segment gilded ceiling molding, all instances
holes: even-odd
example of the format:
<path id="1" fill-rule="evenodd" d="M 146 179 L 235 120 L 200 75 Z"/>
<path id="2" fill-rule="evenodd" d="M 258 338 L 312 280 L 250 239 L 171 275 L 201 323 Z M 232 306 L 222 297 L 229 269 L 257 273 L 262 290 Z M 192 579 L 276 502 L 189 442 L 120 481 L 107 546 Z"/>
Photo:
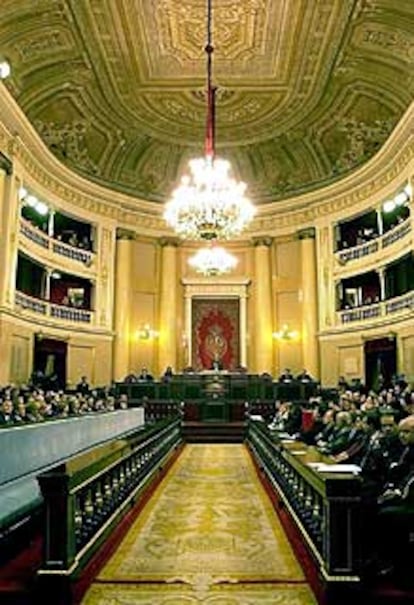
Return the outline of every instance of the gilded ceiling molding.
<path id="1" fill-rule="evenodd" d="M 119 226 L 135 230 L 140 233 L 158 238 L 172 236 L 162 217 L 163 208 L 161 204 L 138 199 L 103 187 L 78 175 L 59 162 L 47 148 L 6 88 L 0 82 L 0 112 L 3 122 L 0 126 L 0 150 L 14 165 L 15 172 L 34 187 L 38 184 L 56 200 L 67 202 L 73 206 L 115 221 Z M 257 217 L 242 239 L 280 232 L 294 231 L 313 223 L 319 218 L 344 211 L 351 212 L 352 208 L 380 193 L 387 185 L 391 185 L 399 178 L 408 178 L 414 156 L 414 103 L 407 112 L 384 146 L 377 155 L 352 175 L 315 192 L 258 207 Z"/>

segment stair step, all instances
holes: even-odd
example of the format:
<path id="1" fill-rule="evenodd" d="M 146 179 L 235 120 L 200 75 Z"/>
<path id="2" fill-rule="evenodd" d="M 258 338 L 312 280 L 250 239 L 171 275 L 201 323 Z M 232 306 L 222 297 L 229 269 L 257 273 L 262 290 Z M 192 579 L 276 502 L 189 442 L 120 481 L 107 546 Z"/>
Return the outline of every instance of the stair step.
<path id="1" fill-rule="evenodd" d="M 183 427 L 183 436 L 187 442 L 196 443 L 240 443 L 244 441 L 245 435 L 245 430 L 246 426 L 244 422 L 221 423 L 213 422 L 184 422 Z"/>

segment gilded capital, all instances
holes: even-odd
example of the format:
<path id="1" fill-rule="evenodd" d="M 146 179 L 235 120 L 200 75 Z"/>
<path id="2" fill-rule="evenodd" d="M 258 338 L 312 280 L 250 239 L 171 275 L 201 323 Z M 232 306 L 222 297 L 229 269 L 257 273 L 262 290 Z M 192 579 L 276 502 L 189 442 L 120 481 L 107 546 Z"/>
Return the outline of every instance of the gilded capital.
<path id="1" fill-rule="evenodd" d="M 163 237 L 159 239 L 159 243 L 161 247 L 168 247 L 166 246 L 173 247 L 177 247 L 180 245 L 180 241 L 178 238 L 168 237 Z"/>
<path id="2" fill-rule="evenodd" d="M 309 228 L 302 229 L 297 232 L 297 235 L 299 240 L 308 239 L 315 239 L 316 235 L 316 229 L 313 227 L 307 227 Z"/>
<path id="3" fill-rule="evenodd" d="M 117 228 L 116 231 L 116 239 L 119 240 L 134 240 L 136 237 L 136 233 L 133 231 L 127 229 L 121 228 Z"/>
<path id="4" fill-rule="evenodd" d="M 259 236 L 261 237 L 256 237 L 252 238 L 253 245 L 256 247 L 260 246 L 264 246 L 268 247 L 272 246 L 273 238 L 269 236 Z"/>
<path id="5" fill-rule="evenodd" d="M 1 152 L 0 153 L 0 170 L 4 170 L 7 175 L 12 175 L 13 165 L 10 159 Z"/>

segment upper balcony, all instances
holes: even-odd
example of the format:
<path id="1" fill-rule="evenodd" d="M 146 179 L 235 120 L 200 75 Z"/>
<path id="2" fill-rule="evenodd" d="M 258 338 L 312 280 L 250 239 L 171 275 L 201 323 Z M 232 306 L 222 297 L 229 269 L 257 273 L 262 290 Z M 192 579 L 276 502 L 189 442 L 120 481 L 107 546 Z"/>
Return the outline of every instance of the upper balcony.
<path id="1" fill-rule="evenodd" d="M 21 217 L 20 220 L 20 235 L 19 242 L 26 251 L 54 266 L 61 266 L 73 271 L 79 270 L 88 274 L 96 272 L 96 255 L 93 251 L 74 246 L 54 238 L 48 235 L 40 229 Z"/>
<path id="2" fill-rule="evenodd" d="M 336 252 L 335 257 L 337 264 L 335 273 L 343 273 L 345 268 L 349 268 L 352 264 L 352 271 L 358 271 L 361 267 L 365 270 L 371 266 L 378 266 L 379 263 L 383 264 L 390 259 L 399 255 L 402 251 L 411 249 L 413 240 L 412 233 L 413 233 L 411 217 L 407 217 L 404 221 L 382 235 L 356 246 Z"/>

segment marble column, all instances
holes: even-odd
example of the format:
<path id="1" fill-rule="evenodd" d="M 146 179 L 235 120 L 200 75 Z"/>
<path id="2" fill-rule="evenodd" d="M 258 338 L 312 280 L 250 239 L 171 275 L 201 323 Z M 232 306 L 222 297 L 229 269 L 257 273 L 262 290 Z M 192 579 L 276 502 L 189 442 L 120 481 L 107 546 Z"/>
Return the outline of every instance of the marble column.
<path id="1" fill-rule="evenodd" d="M 302 345 L 303 365 L 314 378 L 318 379 L 320 374 L 318 335 L 318 307 L 317 284 L 316 247 L 315 246 L 315 228 L 309 228 L 299 231 L 298 236 L 301 243 L 302 292 Z"/>
<path id="2" fill-rule="evenodd" d="M 160 373 L 163 373 L 166 367 L 171 366 L 176 372 L 177 368 L 177 251 L 178 241 L 171 238 L 163 238 L 160 242 L 162 248 L 161 261 L 161 281 L 160 304 L 159 337 L 158 362 Z"/>
<path id="3" fill-rule="evenodd" d="M 130 231 L 118 229 L 117 231 L 115 264 L 115 285 L 114 308 L 114 322 L 115 336 L 113 354 L 113 376 L 114 380 L 118 381 L 122 380 L 131 371 L 130 364 L 131 318 L 131 272 L 134 242 L 134 234 Z"/>
<path id="4" fill-rule="evenodd" d="M 260 373 L 265 372 L 272 373 L 273 367 L 273 346 L 272 333 L 273 329 L 272 312 L 272 292 L 271 269 L 271 252 L 272 238 L 268 237 L 254 239 L 253 243 L 255 247 L 254 254 L 255 288 L 254 287 L 255 297 L 254 328 L 255 372 Z"/>

